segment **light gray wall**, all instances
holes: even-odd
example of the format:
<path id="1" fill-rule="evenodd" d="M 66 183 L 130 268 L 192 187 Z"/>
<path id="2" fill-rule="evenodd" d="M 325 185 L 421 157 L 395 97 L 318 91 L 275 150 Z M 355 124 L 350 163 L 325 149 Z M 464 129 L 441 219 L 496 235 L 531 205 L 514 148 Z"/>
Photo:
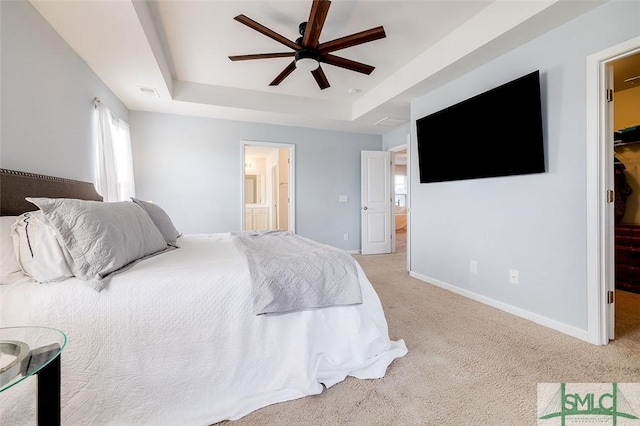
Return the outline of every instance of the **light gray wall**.
<path id="1" fill-rule="evenodd" d="M 410 122 L 403 125 L 384 134 L 382 137 L 383 150 L 387 150 L 407 143 L 406 135 L 410 133 Z"/>
<path id="2" fill-rule="evenodd" d="M 580 329 L 587 329 L 586 258 L 586 171 L 585 120 L 586 56 L 640 35 L 640 2 L 612 1 L 412 102 L 412 165 L 417 173 L 412 173 L 411 264 L 414 272 Z M 415 120 L 532 71 L 540 69 L 547 172 L 542 174 L 425 184 L 418 183 Z M 519 269 L 520 285 L 509 284 L 509 268 Z M 451 155 L 443 160 L 455 167 L 456 151 L 452 145 Z M 478 274 L 468 272 L 471 259 L 478 261 Z M 460 129 L 473 138 L 473 129 L 465 129 L 462 122 Z M 514 156 L 517 155 L 517 140 L 514 134 Z"/>
<path id="3" fill-rule="evenodd" d="M 241 229 L 242 140 L 295 144 L 296 206 L 296 232 L 307 237 L 348 250 L 360 250 L 360 150 L 382 150 L 381 136 L 346 133 L 205 118 L 130 111 L 130 122 L 137 197 L 155 201 L 169 213 L 179 230 L 185 233 L 203 233 L 237 231 Z M 338 203 L 339 195 L 348 195 L 348 203 Z M 343 240 L 343 233 L 349 233 L 349 241 Z"/>
<path id="4" fill-rule="evenodd" d="M 92 99 L 97 96 L 122 119 L 128 121 L 128 110 L 45 20 L 28 1 L 0 1 L 0 58 L 1 62 L 0 85 L 0 167 L 53 175 L 92 182 L 94 178 L 94 150 L 92 141 L 93 117 Z"/>

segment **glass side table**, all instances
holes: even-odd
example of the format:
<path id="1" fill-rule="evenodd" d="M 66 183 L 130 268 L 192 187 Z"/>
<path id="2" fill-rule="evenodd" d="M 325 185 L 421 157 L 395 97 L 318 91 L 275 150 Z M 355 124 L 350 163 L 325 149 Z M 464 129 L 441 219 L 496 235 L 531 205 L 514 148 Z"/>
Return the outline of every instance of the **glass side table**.
<path id="1" fill-rule="evenodd" d="M 38 374 L 37 408 L 38 418 L 38 425 L 60 425 L 60 402 L 61 398 L 60 387 L 60 354 L 65 346 L 67 341 L 66 335 L 61 331 L 53 328 L 29 326 L 25 327 L 16 327 L 0 328 L 0 394 L 28 377 Z"/>

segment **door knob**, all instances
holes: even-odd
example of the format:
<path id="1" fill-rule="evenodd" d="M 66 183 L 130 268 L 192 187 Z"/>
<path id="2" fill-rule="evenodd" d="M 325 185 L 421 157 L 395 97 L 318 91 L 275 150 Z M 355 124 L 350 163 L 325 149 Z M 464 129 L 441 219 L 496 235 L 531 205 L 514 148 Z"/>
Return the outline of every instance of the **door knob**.
<path id="1" fill-rule="evenodd" d="M 365 205 L 364 210 L 368 210 L 368 207 L 366 206 Z"/>

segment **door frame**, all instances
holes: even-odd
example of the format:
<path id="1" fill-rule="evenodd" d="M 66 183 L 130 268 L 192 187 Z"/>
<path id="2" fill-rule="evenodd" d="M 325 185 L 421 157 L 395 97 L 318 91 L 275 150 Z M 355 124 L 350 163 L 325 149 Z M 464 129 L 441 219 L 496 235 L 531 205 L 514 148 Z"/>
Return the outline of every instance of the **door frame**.
<path id="1" fill-rule="evenodd" d="M 612 136 L 607 134 L 607 129 L 611 127 L 608 121 L 608 103 L 606 98 L 607 76 L 607 66 L 611 61 L 635 54 L 640 52 L 640 37 L 636 37 L 608 48 L 587 57 L 586 82 L 586 144 L 587 176 L 587 327 L 588 342 L 599 345 L 606 345 L 609 341 L 609 331 L 613 326 L 606 295 L 614 285 L 614 253 L 612 245 L 614 229 L 614 220 L 611 207 L 607 200 L 607 190 L 613 190 L 613 183 L 610 178 L 613 166 L 613 150 L 607 148 L 607 140 Z"/>
<path id="2" fill-rule="evenodd" d="M 270 222 L 273 229 L 277 229 L 278 219 L 278 212 L 279 200 L 273 195 L 277 193 L 277 188 L 279 187 L 278 176 L 278 163 L 271 165 L 269 172 L 271 175 L 271 190 L 272 196 L 270 209 L 271 213 Z"/>
<path id="3" fill-rule="evenodd" d="M 406 169 L 407 179 L 406 183 L 407 191 L 405 203 L 407 215 L 407 232 L 406 230 L 407 238 L 406 246 L 407 266 L 407 271 L 411 271 L 411 260 L 410 251 L 411 243 L 410 231 L 411 215 L 410 211 L 411 199 L 411 165 L 410 142 L 410 133 L 408 133 L 406 137 L 406 143 L 388 149 L 388 151 L 394 152 L 405 151 L 406 149 L 407 160 Z M 391 226 L 394 231 L 394 238 L 392 242 L 392 252 L 396 252 L 395 223 L 395 215 L 392 213 L 392 222 Z M 395 188 L 394 175 L 392 172 L 391 180 L 392 195 L 395 200 Z M 395 160 L 394 158 L 393 163 L 394 171 L 395 169 Z"/>
<path id="4" fill-rule="evenodd" d="M 241 160 L 240 167 L 240 191 L 241 195 L 240 204 L 241 230 L 245 230 L 245 206 L 244 187 L 245 165 L 245 146 L 255 146 L 270 147 L 289 150 L 289 183 L 288 187 L 289 201 L 289 230 L 295 233 L 296 229 L 295 216 L 295 145 L 296 144 L 247 140 L 241 140 L 240 148 L 241 150 L 240 156 Z M 266 173 L 272 173 L 269 167 Z"/>

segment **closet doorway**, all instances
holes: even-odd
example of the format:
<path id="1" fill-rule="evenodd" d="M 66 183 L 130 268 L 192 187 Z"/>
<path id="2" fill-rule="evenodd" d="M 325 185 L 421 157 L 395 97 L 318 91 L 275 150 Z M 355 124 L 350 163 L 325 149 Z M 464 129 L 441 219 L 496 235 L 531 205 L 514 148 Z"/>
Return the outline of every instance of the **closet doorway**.
<path id="1" fill-rule="evenodd" d="M 586 159 L 587 163 L 587 341 L 600 345 L 606 344 L 616 336 L 617 324 L 627 320 L 622 312 L 616 312 L 618 303 L 615 285 L 616 269 L 615 265 L 616 255 L 615 226 L 614 144 L 616 125 L 614 118 L 615 100 L 620 101 L 620 92 L 615 96 L 613 64 L 619 60 L 640 54 L 640 36 L 595 53 L 587 57 L 587 115 L 586 119 L 587 129 Z M 624 80 L 635 81 L 639 79 L 625 76 Z"/>
<path id="2" fill-rule="evenodd" d="M 613 87 L 613 102 L 611 122 L 614 133 L 613 142 L 614 154 L 613 165 L 614 197 L 614 218 L 615 223 L 613 255 L 614 259 L 615 293 L 615 325 L 614 336 L 622 336 L 637 332 L 640 327 L 640 115 L 640 53 L 613 60 L 608 65 L 612 73 Z"/>
<path id="3" fill-rule="evenodd" d="M 258 231 L 282 229 L 295 232 L 295 202 L 294 145 L 287 144 L 248 141 L 242 141 L 242 229 Z"/>

